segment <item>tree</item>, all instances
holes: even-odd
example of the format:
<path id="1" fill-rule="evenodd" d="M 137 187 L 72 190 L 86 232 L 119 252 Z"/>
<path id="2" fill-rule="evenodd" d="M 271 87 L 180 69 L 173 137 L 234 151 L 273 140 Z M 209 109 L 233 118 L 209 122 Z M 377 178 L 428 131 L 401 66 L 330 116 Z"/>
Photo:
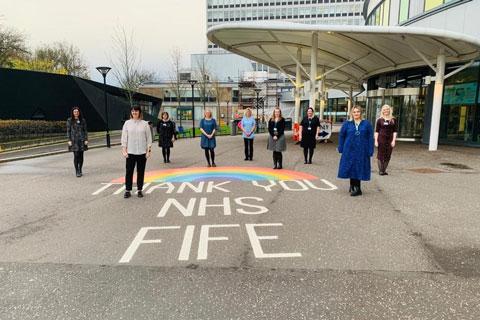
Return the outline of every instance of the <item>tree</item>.
<path id="1" fill-rule="evenodd" d="M 211 92 L 212 94 L 216 99 L 218 111 L 217 117 L 219 117 L 219 122 L 220 120 L 221 108 L 221 102 L 226 102 L 230 100 L 230 94 L 227 88 L 221 86 L 221 82 L 216 78 L 213 78 L 211 82 Z"/>
<path id="2" fill-rule="evenodd" d="M 179 48 L 173 48 L 170 54 L 171 66 L 169 74 L 169 88 L 171 92 L 175 95 L 177 103 L 177 115 L 179 111 L 181 104 L 181 100 L 182 94 L 184 90 L 184 84 L 180 76 L 180 74 L 182 67 L 182 53 Z M 181 125 L 182 117 L 180 114 L 180 127 Z"/>
<path id="3" fill-rule="evenodd" d="M 66 70 L 66 74 L 85 78 L 89 78 L 88 73 L 88 68 L 85 63 L 79 49 L 73 45 L 65 42 L 57 42 L 52 45 L 47 45 L 36 49 L 34 55 L 34 60 L 48 61 L 52 61 L 55 69 L 61 69 Z"/>
<path id="4" fill-rule="evenodd" d="M 201 57 L 196 62 L 195 77 L 198 81 L 198 84 L 197 84 L 199 96 L 203 103 L 203 107 L 205 111 L 206 105 L 206 101 L 210 93 L 210 74 L 208 66 L 208 60 L 205 55 L 201 55 Z"/>
<path id="5" fill-rule="evenodd" d="M 142 84 L 153 80 L 155 76 L 153 72 L 145 71 L 140 68 L 141 58 L 134 41 L 134 35 L 133 31 L 129 32 L 123 27 L 117 28 L 113 37 L 113 50 L 116 54 L 111 60 L 114 75 L 122 88 L 126 91 L 126 96 L 132 108 L 134 105 L 134 95 Z"/>
<path id="6" fill-rule="evenodd" d="M 2 28 L 0 25 L 0 67 L 5 67 L 9 68 L 13 67 L 13 60 L 25 58 L 29 53 L 26 47 L 25 43 L 25 39 L 24 35 L 12 29 Z"/>
<path id="7" fill-rule="evenodd" d="M 57 68 L 52 60 L 35 59 L 27 58 L 22 59 L 16 58 L 11 60 L 11 67 L 15 69 L 25 70 L 38 71 L 52 73 L 61 74 L 65 75 L 68 74 L 67 70 L 63 68 Z"/>

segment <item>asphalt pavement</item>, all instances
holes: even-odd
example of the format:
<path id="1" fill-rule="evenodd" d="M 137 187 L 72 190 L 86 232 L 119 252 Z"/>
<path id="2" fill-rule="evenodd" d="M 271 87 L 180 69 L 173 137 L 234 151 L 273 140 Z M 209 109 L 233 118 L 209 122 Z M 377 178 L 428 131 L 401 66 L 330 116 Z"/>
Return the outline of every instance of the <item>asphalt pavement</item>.
<path id="1" fill-rule="evenodd" d="M 0 176 L 3 183 L 0 216 L 0 319 L 480 319 L 480 208 L 477 189 L 480 171 L 480 149 L 441 146 L 437 152 L 430 152 L 421 144 L 399 143 L 393 155 L 388 176 L 379 176 L 373 165 L 372 180 L 362 184 L 363 196 L 354 198 L 348 194 L 348 181 L 336 179 L 339 158 L 335 143 L 318 144 L 312 165 L 305 165 L 300 147 L 290 142 L 284 157 L 284 170 L 271 170 L 271 153 L 266 150 L 266 135 L 259 135 L 255 141 L 254 161 L 244 161 L 242 139 L 238 137 L 217 137 L 216 169 L 207 169 L 198 139 L 183 139 L 175 143 L 170 164 L 163 163 L 160 150 L 157 146 L 148 162 L 144 198 L 124 199 L 122 186 L 125 164 L 119 147 L 91 149 L 85 154 L 84 177 L 75 178 L 71 154 L 61 154 L 0 164 Z"/>

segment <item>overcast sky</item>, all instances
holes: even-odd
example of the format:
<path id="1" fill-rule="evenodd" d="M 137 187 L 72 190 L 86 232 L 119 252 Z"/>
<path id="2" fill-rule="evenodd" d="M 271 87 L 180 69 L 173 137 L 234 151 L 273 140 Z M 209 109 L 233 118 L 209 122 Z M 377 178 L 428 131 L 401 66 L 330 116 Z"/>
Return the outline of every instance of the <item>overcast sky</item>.
<path id="1" fill-rule="evenodd" d="M 179 47 L 184 54 L 184 62 L 189 64 L 189 53 L 201 53 L 206 51 L 206 37 L 205 0 L 81 0 L 77 1 L 61 0 L 0 0 L 0 23 L 14 28 L 26 35 L 28 45 L 32 49 L 41 44 L 46 44 L 58 41 L 66 41 L 75 45 L 80 49 L 90 69 L 90 74 L 93 80 L 100 80 L 101 76 L 96 73 L 95 66 L 109 64 L 109 56 L 112 51 L 112 36 L 117 26 L 124 26 L 129 30 L 133 30 L 136 37 L 136 42 L 141 51 L 143 67 L 156 71 L 159 76 L 166 77 L 165 73 L 170 64 L 169 55 L 173 47 Z"/>

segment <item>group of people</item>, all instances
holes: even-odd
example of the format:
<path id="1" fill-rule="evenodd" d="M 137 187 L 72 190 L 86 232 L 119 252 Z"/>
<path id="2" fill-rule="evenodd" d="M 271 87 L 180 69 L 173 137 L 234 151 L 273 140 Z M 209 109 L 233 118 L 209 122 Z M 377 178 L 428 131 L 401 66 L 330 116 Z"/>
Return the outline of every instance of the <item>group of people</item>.
<path id="1" fill-rule="evenodd" d="M 387 175 L 387 168 L 396 142 L 398 127 L 390 106 L 384 105 L 381 110 L 381 116 L 377 121 L 374 130 L 371 124 L 362 117 L 362 107 L 354 106 L 351 111 L 351 120 L 344 122 L 339 133 L 338 150 L 341 155 L 338 173 L 338 178 L 350 179 L 350 196 L 358 196 L 362 194 L 361 187 L 361 181 L 370 181 L 371 169 L 370 160 L 374 152 L 374 145 L 378 148 L 377 156 L 379 175 Z M 131 109 L 130 119 L 123 124 L 121 140 L 122 153 L 126 160 L 125 191 L 124 198 L 131 197 L 134 171 L 137 167 L 137 197 L 143 197 L 143 186 L 146 163 L 152 152 L 153 131 L 147 122 L 143 120 L 141 108 L 136 106 Z M 86 123 L 78 107 L 74 107 L 71 112 L 71 116 L 67 121 L 67 133 L 69 149 L 74 153 L 74 164 L 77 178 L 82 176 L 83 154 L 88 148 L 88 135 Z M 268 122 L 268 138 L 267 149 L 273 152 L 273 169 L 283 169 L 283 156 L 282 152 L 286 151 L 285 120 L 282 115 L 281 109 L 277 107 Z M 320 130 L 320 122 L 313 109 L 308 107 L 307 113 L 300 123 L 299 136 L 300 145 L 303 149 L 305 164 L 311 164 Z M 217 123 L 213 117 L 211 110 L 206 109 L 199 126 L 201 137 L 200 145 L 204 151 L 208 167 L 216 167 L 215 156 Z M 159 135 L 159 145 L 162 149 L 164 163 L 170 163 L 170 151 L 176 138 L 176 129 L 175 124 L 169 117 L 168 112 L 163 112 L 156 128 Z M 253 149 L 256 127 L 256 122 L 250 109 L 246 109 L 243 117 L 239 124 L 244 142 L 245 161 L 253 161 Z"/>

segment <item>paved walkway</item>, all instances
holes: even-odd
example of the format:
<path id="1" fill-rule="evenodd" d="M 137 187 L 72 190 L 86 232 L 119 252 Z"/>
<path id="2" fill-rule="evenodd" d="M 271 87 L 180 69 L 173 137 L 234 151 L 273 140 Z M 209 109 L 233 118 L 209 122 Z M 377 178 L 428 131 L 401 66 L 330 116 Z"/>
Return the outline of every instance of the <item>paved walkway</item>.
<path id="1" fill-rule="evenodd" d="M 339 158 L 335 143 L 318 145 L 313 165 L 304 165 L 301 149 L 290 142 L 284 157 L 283 181 L 262 180 L 263 175 L 277 175 L 271 169 L 271 153 L 266 150 L 266 135 L 256 137 L 254 162 L 243 161 L 243 140 L 239 137 L 218 137 L 217 168 L 225 174 L 211 181 L 205 177 L 214 171 L 206 168 L 198 138 L 179 140 L 172 150 L 171 164 L 163 164 L 160 150 L 155 146 L 152 158 L 148 160 L 145 198 L 123 199 L 122 180 L 125 164 L 118 147 L 89 150 L 85 156 L 84 178 L 75 178 L 71 153 L 0 164 L 0 177 L 3 183 L 0 221 L 0 291 L 5 293 L 0 300 L 0 319 L 158 319 L 224 319 L 480 319 L 480 213 L 477 188 L 480 177 L 480 149 L 441 146 L 437 152 L 429 152 L 423 144 L 400 143 L 394 152 L 388 176 L 378 176 L 374 168 L 372 181 L 363 184 L 364 196 L 352 199 L 348 193 L 348 181 L 336 179 Z M 158 182 L 169 177 L 172 183 Z"/>

